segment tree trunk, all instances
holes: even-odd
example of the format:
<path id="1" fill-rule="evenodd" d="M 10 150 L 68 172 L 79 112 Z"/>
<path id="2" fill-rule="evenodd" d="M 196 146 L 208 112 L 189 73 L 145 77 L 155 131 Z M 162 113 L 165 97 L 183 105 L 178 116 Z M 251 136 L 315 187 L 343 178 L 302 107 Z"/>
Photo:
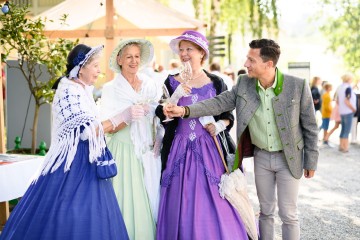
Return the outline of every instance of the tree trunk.
<path id="1" fill-rule="evenodd" d="M 38 121 L 39 115 L 40 105 L 36 104 L 35 103 L 35 108 L 34 115 L 32 131 L 32 136 L 31 153 L 34 154 L 36 153 L 37 133 Z"/>
<path id="2" fill-rule="evenodd" d="M 218 0 L 211 0 L 210 20 L 210 22 L 209 36 L 214 36 L 216 35 L 216 31 L 217 25 L 219 18 L 220 5 L 220 1 Z M 210 52 L 209 62 L 212 63 L 213 59 L 213 57 L 211 53 Z M 211 50 L 213 46 L 209 46 L 210 48 Z"/>

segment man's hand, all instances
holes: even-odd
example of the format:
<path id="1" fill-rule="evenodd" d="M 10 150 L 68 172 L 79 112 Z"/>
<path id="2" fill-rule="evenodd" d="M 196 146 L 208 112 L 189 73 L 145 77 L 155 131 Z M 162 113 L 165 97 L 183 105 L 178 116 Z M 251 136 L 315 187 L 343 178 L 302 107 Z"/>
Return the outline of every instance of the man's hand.
<path id="1" fill-rule="evenodd" d="M 309 170 L 305 169 L 304 172 L 304 177 L 307 178 L 312 178 L 314 176 L 315 172 L 315 170 Z"/>
<path id="2" fill-rule="evenodd" d="M 170 104 L 166 104 L 163 108 L 164 115 L 168 117 L 169 118 L 177 117 L 181 117 L 184 113 L 184 108 L 182 107 L 177 106 L 169 103 Z"/>

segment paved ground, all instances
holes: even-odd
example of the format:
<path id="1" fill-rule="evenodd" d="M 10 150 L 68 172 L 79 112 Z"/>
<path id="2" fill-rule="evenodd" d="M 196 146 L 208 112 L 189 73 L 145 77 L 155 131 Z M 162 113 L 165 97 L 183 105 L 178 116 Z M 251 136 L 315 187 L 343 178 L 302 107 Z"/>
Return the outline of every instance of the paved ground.
<path id="1" fill-rule="evenodd" d="M 314 178 L 310 179 L 301 178 L 301 183 L 298 203 L 301 229 L 301 240 L 336 240 L 340 239 L 351 240 L 356 240 L 360 239 L 360 146 L 360 136 L 358 136 L 358 143 L 350 146 L 350 151 L 347 153 L 338 152 L 339 132 L 335 132 L 330 139 L 334 148 L 322 145 L 319 141 L 320 154 L 318 168 Z M 246 159 L 244 163 L 248 173 L 249 194 L 254 206 L 255 212 L 259 211 L 258 204 L 254 182 L 252 158 Z M 277 216 L 276 221 L 276 236 L 275 240 L 281 240 L 281 221 Z"/>

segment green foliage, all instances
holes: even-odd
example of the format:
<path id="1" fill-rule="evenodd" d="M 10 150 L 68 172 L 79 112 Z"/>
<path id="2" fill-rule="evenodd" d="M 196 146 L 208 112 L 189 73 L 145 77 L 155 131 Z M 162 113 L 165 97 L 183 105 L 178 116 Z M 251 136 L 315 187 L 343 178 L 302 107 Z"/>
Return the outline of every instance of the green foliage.
<path id="1" fill-rule="evenodd" d="M 50 40 L 44 34 L 45 20 L 41 19 L 30 19 L 26 17 L 29 13 L 27 5 L 22 7 L 10 3 L 10 7 L 11 11 L 5 15 L 0 15 L 0 20 L 1 24 L 0 31 L 0 41 L 2 48 L 2 54 L 1 59 L 4 63 L 15 52 L 17 53 L 19 66 L 15 67 L 21 71 L 29 86 L 30 91 L 35 99 L 36 105 L 41 105 L 52 101 L 53 91 L 50 89 L 54 81 L 66 71 L 66 59 L 68 53 L 78 41 L 73 42 L 69 40 L 61 39 Z M 39 64 L 44 64 L 47 68 L 48 73 L 50 77 L 49 81 L 42 82 L 38 80 L 42 74 Z"/>
<path id="2" fill-rule="evenodd" d="M 321 28 L 322 32 L 326 35 L 329 40 L 329 49 L 334 52 L 342 56 L 349 70 L 355 72 L 360 71 L 360 31 L 359 33 L 360 25 L 360 1 L 356 0 L 323 0 L 323 13 L 326 17 L 326 20 Z"/>
<path id="3" fill-rule="evenodd" d="M 68 53 L 78 42 L 78 39 L 74 42 L 69 40 L 61 39 L 48 39 L 44 33 L 44 29 L 46 20 L 40 19 L 31 19 L 26 17 L 29 15 L 28 6 L 21 7 L 10 2 L 10 13 L 0 15 L 0 29 L 1 57 L 1 61 L 6 63 L 7 60 L 17 54 L 18 66 L 10 66 L 20 70 L 24 77 L 29 87 L 29 89 L 35 101 L 34 118 L 32 132 L 32 152 L 35 152 L 36 145 L 37 125 L 39 110 L 40 106 L 52 101 L 54 93 L 51 87 L 58 77 L 62 76 L 66 69 L 66 61 Z M 40 64 L 45 65 L 49 76 L 48 81 L 39 81 L 40 78 L 43 73 Z M 63 16 L 62 21 L 66 20 L 66 16 Z"/>
<path id="4" fill-rule="evenodd" d="M 247 32 L 250 32 L 252 35 L 260 38 L 263 34 L 264 28 L 269 32 L 276 35 L 278 30 L 278 12 L 276 2 L 276 0 L 222 0 L 220 7 L 221 8 L 220 15 L 220 22 L 227 28 L 227 32 L 230 34 L 237 32 L 241 32 L 243 35 Z"/>
<path id="5" fill-rule="evenodd" d="M 228 29 L 228 33 L 234 33 L 240 31 L 243 35 L 247 30 L 253 35 L 260 38 L 263 34 L 264 28 L 271 33 L 277 34 L 278 28 L 278 13 L 277 9 L 276 0 L 222 0 L 221 3 L 221 14 L 220 19 L 222 23 L 226 25 Z"/>

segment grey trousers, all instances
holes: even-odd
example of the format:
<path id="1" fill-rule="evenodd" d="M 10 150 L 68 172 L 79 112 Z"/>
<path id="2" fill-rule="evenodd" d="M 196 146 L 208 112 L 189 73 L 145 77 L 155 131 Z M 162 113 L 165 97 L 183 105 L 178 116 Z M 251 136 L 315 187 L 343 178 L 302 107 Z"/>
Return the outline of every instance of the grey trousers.
<path id="1" fill-rule="evenodd" d="M 287 240 L 300 240 L 300 228 L 297 211 L 297 200 L 300 180 L 293 177 L 288 167 L 284 153 L 280 152 L 269 152 L 255 147 L 254 158 L 254 164 L 255 182 L 260 206 L 259 227 L 261 240 L 274 240 L 274 217 L 277 199 L 279 211 L 279 215 L 282 222 L 282 239 Z"/>

